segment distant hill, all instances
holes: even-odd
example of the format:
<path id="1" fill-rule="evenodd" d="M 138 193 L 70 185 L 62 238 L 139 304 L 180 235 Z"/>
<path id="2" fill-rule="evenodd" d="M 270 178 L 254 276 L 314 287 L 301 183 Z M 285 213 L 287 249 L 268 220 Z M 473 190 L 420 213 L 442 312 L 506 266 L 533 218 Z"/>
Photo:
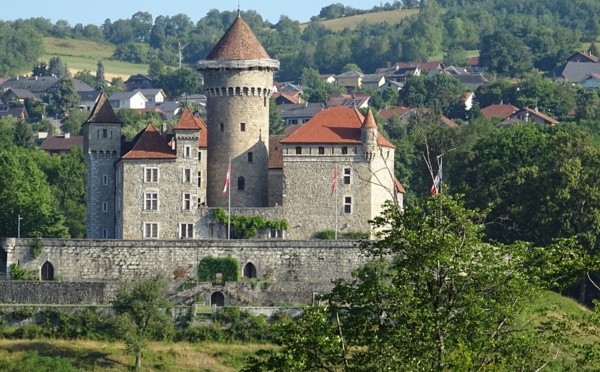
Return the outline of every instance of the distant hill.
<path id="1" fill-rule="evenodd" d="M 44 37 L 45 54 L 40 59 L 48 62 L 51 57 L 60 57 L 67 65 L 72 74 L 85 69 L 89 70 L 95 76 L 98 60 L 102 59 L 107 80 L 117 76 L 126 79 L 131 75 L 139 73 L 147 73 L 148 69 L 148 65 L 144 64 L 137 64 L 112 60 L 110 58 L 115 50 L 115 46 L 107 43 L 101 43 L 88 40 L 72 39 L 63 39 Z"/>
<path id="2" fill-rule="evenodd" d="M 370 24 L 375 24 L 385 22 L 392 24 L 400 22 L 401 20 L 410 16 L 418 14 L 419 9 L 409 9 L 405 10 L 399 10 L 376 12 L 328 20 L 316 21 L 329 29 L 336 31 L 342 30 L 345 28 L 355 29 L 360 22 L 365 21 Z M 306 22 L 301 25 L 302 30 L 312 22 Z"/>

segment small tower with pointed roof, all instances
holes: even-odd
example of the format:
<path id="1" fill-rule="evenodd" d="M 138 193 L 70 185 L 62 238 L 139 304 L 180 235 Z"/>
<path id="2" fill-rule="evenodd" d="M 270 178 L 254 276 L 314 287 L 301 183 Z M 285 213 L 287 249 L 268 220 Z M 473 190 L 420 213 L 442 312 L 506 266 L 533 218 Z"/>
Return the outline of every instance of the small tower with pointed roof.
<path id="1" fill-rule="evenodd" d="M 121 157 L 121 135 L 122 123 L 116 115 L 106 96 L 103 92 L 99 97 L 89 117 L 83 126 L 84 148 L 84 158 L 88 170 L 87 183 L 87 238 L 115 239 L 115 188 L 116 184 L 115 173 L 115 162 Z"/>
<path id="2" fill-rule="evenodd" d="M 363 143 L 364 149 L 364 155 L 367 160 L 371 160 L 376 156 L 376 152 L 378 148 L 378 135 L 377 126 L 372 112 L 370 108 L 369 108 L 362 124 L 361 129 L 361 139 Z"/>
<path id="3" fill-rule="evenodd" d="M 239 16 L 204 60 L 199 62 L 199 69 L 203 75 L 207 100 L 208 152 L 207 157 L 208 171 L 207 200 L 209 206 L 227 207 L 228 200 L 221 195 L 229 161 L 231 158 L 231 182 L 230 187 L 232 207 L 266 207 L 268 202 L 269 99 L 272 93 L 273 81 L 273 73 L 279 69 L 279 62 L 270 58 L 247 24 Z"/>

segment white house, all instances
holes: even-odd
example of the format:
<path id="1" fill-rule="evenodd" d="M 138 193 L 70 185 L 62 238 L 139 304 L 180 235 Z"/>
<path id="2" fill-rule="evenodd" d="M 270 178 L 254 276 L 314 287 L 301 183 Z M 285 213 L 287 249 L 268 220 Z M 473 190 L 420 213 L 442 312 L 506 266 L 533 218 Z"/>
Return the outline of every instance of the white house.
<path id="1" fill-rule="evenodd" d="M 165 102 L 166 96 L 166 95 L 162 89 L 139 89 L 135 91 L 137 91 L 141 92 L 145 98 L 146 98 L 148 103 L 147 106 L 152 106 L 156 103 L 160 103 Z"/>
<path id="2" fill-rule="evenodd" d="M 114 109 L 122 109 L 126 108 L 135 109 L 142 109 L 146 108 L 146 104 L 148 101 L 140 91 L 133 92 L 119 92 L 115 93 L 109 97 L 109 102 Z"/>

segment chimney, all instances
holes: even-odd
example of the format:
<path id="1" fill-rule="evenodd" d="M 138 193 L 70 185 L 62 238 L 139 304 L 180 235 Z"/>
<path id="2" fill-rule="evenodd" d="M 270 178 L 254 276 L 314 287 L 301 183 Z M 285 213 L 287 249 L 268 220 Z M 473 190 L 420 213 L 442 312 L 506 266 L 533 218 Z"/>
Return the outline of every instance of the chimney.
<path id="1" fill-rule="evenodd" d="M 167 130 L 167 124 L 165 121 L 162 125 L 161 131 L 161 135 L 162 133 L 163 135 L 166 134 Z"/>

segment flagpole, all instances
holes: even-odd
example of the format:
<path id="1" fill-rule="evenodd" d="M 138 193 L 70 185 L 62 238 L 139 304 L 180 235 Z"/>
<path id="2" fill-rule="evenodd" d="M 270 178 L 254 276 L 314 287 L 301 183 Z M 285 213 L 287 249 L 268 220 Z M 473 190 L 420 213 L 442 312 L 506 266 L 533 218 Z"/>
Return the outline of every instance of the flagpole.
<path id="1" fill-rule="evenodd" d="M 231 181 L 229 181 L 228 198 L 228 232 L 227 237 L 228 241 L 230 239 L 231 221 Z M 229 167 L 228 165 L 229 171 L 229 179 L 231 179 L 231 157 L 229 157 Z"/>

